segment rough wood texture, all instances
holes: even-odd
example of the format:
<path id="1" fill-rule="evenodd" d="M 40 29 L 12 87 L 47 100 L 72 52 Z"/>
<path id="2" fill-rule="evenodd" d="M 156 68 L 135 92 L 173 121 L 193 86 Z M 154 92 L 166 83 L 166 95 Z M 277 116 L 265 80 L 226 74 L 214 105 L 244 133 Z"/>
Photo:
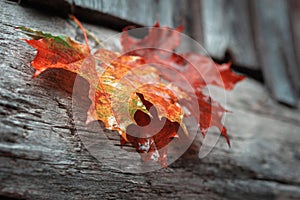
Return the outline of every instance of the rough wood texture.
<path id="1" fill-rule="evenodd" d="M 247 80 L 237 86 L 235 91 L 228 93 L 228 109 L 232 110 L 234 114 L 227 114 L 226 122 L 232 141 L 232 149 L 228 148 L 224 140 L 220 140 L 212 152 L 206 157 L 201 160 L 190 152 L 174 163 L 166 170 L 143 174 L 122 173 L 106 166 L 108 160 L 95 160 L 82 145 L 75 127 L 71 104 L 71 94 L 74 75 L 60 70 L 49 70 L 38 78 L 31 80 L 33 71 L 29 63 L 33 59 L 35 51 L 17 38 L 25 37 L 14 30 L 15 25 L 23 25 L 58 34 L 65 34 L 82 41 L 81 32 L 65 20 L 47 15 L 37 11 L 0 1 L 0 117 L 0 196 L 24 199 L 124 199 L 132 198 L 139 199 L 165 199 L 169 198 L 180 199 L 242 199 L 300 199 L 300 151 L 299 147 L 300 141 L 300 111 L 288 109 L 274 103 L 267 94 L 266 90 L 258 83 L 251 80 Z M 114 34 L 111 30 L 86 25 L 101 38 Z"/>
<path id="2" fill-rule="evenodd" d="M 127 1 L 117 0 L 113 1 L 107 0 L 94 1 L 96 0 L 89 1 L 79 0 L 72 1 L 74 0 L 70 0 L 67 2 L 73 3 L 77 6 L 83 7 L 84 8 L 88 8 L 92 10 L 96 10 L 113 15 L 114 16 L 132 21 L 141 24 L 150 25 L 148 26 L 153 25 L 156 19 L 156 15 L 154 14 L 157 12 L 158 6 L 157 8 L 157 3 L 153 3 L 152 1 L 142 0 L 143 1 L 137 0 Z"/>
<path id="3" fill-rule="evenodd" d="M 154 1 L 142 0 L 132 0 L 128 1 L 118 0 L 110 1 L 112 0 L 93 0 L 89 1 L 79 0 L 66 0 L 70 3 L 73 3 L 77 6 L 90 9 L 95 10 L 115 16 L 124 19 L 140 24 L 148 26 L 152 26 L 155 22 L 155 21 L 159 20 L 162 25 L 167 25 L 173 27 L 178 26 L 178 20 L 182 20 L 182 9 L 185 5 L 185 2 L 178 0 L 158 0 Z"/>

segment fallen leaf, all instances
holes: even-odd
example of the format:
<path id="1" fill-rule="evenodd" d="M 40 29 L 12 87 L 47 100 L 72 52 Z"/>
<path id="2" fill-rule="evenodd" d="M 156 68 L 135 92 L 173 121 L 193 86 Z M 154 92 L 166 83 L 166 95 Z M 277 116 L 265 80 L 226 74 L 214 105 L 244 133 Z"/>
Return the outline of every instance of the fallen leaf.
<path id="1" fill-rule="evenodd" d="M 61 68 L 76 73 L 86 79 L 90 83 L 89 97 L 92 102 L 87 114 L 87 123 L 96 120 L 101 120 L 107 129 L 118 131 L 121 137 L 121 144 L 131 143 L 144 161 L 155 160 L 165 167 L 167 166 L 167 157 L 168 145 L 172 140 L 190 136 L 182 119 L 190 115 L 198 120 L 200 129 L 204 136 L 210 126 L 217 126 L 230 145 L 226 129 L 222 124 L 221 120 L 226 110 L 218 103 L 202 93 L 203 88 L 211 84 L 231 90 L 237 82 L 241 81 L 244 77 L 233 73 L 230 69 L 230 64 L 217 65 L 208 58 L 198 54 L 189 52 L 181 54 L 173 53 L 180 44 L 180 36 L 183 26 L 174 30 L 166 27 L 161 28 L 157 22 L 149 31 L 149 35 L 142 39 L 137 39 L 129 36 L 127 32 L 123 32 L 121 39 L 123 54 L 102 48 L 91 54 L 84 28 L 77 19 L 73 18 L 82 29 L 85 36 L 86 44 L 80 44 L 65 36 L 57 36 L 23 27 L 17 27 L 33 39 L 24 39 L 28 44 L 37 49 L 37 54 L 32 63 L 35 70 L 34 78 L 49 68 Z M 189 88 L 185 87 L 187 81 L 193 87 Z M 192 112 L 196 110 L 200 112 Z"/>
<path id="2" fill-rule="evenodd" d="M 153 65 L 166 80 L 170 81 L 184 91 L 188 90 L 185 83 L 186 80 L 194 89 L 198 104 L 195 104 L 195 99 L 191 101 L 186 99 L 181 100 L 179 104 L 189 109 L 191 115 L 193 115 L 195 110 L 199 110 L 201 116 L 192 116 L 194 117 L 199 120 L 200 130 L 204 136 L 209 128 L 213 126 L 218 127 L 221 133 L 226 139 L 229 146 L 230 142 L 226 128 L 222 125 L 221 121 L 224 114 L 227 110 L 223 108 L 220 104 L 216 102 L 209 96 L 205 96 L 201 91 L 208 85 L 213 85 L 221 87 L 227 90 L 233 89 L 236 83 L 244 79 L 245 77 L 234 73 L 230 68 L 231 64 L 229 63 L 225 63 L 220 65 L 215 63 L 209 58 L 199 54 L 191 52 L 179 53 L 175 53 L 176 48 L 180 46 L 180 34 L 184 28 L 180 27 L 174 30 L 167 27 L 160 27 L 159 23 L 156 23 L 153 28 L 149 28 L 149 34 L 141 39 L 133 38 L 127 33 L 129 28 L 125 28 L 121 38 L 122 49 L 124 54 L 144 57 L 147 63 L 156 63 Z M 179 78 L 180 74 L 183 78 Z"/>

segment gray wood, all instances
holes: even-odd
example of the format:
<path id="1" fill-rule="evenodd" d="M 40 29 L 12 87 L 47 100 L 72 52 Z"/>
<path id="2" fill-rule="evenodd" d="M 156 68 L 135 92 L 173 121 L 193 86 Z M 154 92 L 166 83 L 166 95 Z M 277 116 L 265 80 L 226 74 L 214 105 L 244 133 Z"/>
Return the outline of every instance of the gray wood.
<path id="1" fill-rule="evenodd" d="M 299 143 L 300 117 L 299 110 L 288 109 L 273 102 L 261 85 L 251 80 L 247 80 L 237 86 L 236 90 L 228 93 L 228 109 L 232 110 L 234 114 L 227 115 L 225 120 L 232 142 L 232 149 L 227 148 L 224 138 L 220 140 L 212 152 L 206 157 L 200 160 L 197 154 L 197 144 L 179 160 L 174 163 L 166 170 L 143 174 L 122 173 L 109 167 L 110 160 L 97 160 L 93 158 L 80 141 L 72 108 L 71 93 L 75 75 L 61 70 L 50 70 L 36 79 L 31 79 L 33 71 L 29 63 L 33 58 L 36 51 L 18 39 L 24 36 L 15 31 L 14 26 L 23 25 L 58 34 L 65 34 L 83 42 L 80 31 L 64 19 L 42 14 L 41 12 L 0 1 L 0 115 L 0 197 L 7 197 L 29 199 L 126 199 L 130 198 L 139 199 L 242 199 L 300 199 L 300 173 L 299 169 L 300 159 Z M 116 33 L 104 28 L 92 26 L 85 24 L 88 29 L 97 34 L 101 39 Z"/>
<path id="2" fill-rule="evenodd" d="M 147 26 L 151 26 L 158 20 L 163 25 L 174 27 L 178 25 L 178 20 L 180 21 L 180 11 L 185 3 L 183 1 L 177 0 L 160 0 L 156 1 L 140 0 L 132 0 L 128 1 L 118 0 L 110 1 L 112 0 L 93 0 L 89 1 L 79 0 L 68 0 L 69 3 L 72 3 L 76 6 L 98 11 L 115 16 L 119 18 L 128 20 L 138 24 L 146 25 Z"/>
<path id="3" fill-rule="evenodd" d="M 141 0 L 143 1 L 135 0 L 128 1 L 116 0 L 112 1 L 106 0 L 102 0 L 98 1 L 94 0 L 90 1 L 78 0 L 73 0 L 75 1 L 70 0 L 69 2 L 82 7 L 100 11 L 104 13 L 108 13 L 115 16 L 135 22 L 139 23 L 140 24 L 153 25 L 156 19 L 155 13 L 157 10 L 157 4 L 152 2 L 153 1 Z"/>
<path id="4" fill-rule="evenodd" d="M 290 23 L 288 13 L 289 13 L 287 3 L 286 1 L 278 0 L 271 1 L 269 0 L 258 0 L 252 1 L 254 20 L 254 24 L 255 32 L 259 55 L 264 76 L 266 83 L 275 99 L 288 105 L 297 106 L 299 95 L 299 79 L 300 81 L 299 69 L 297 65 L 293 44 Z"/>
<path id="5" fill-rule="evenodd" d="M 158 20 L 162 26 L 176 27 L 182 25 L 186 25 L 186 19 L 188 15 L 192 18 L 188 9 L 188 5 L 185 1 L 179 0 L 157 0 L 153 1 L 141 0 L 132 0 L 128 1 L 116 0 L 112 1 L 108 0 L 92 0 L 88 1 L 76 0 L 56 0 L 50 1 L 28 0 L 21 0 L 22 4 L 36 7 L 42 10 L 49 10 L 56 13 L 59 16 L 67 17 L 71 13 L 77 16 L 80 20 L 108 27 L 120 31 L 127 26 L 133 25 L 137 27 L 146 26 L 152 26 Z M 190 26 L 185 26 L 187 30 Z M 192 32 L 186 32 L 190 34 Z"/>
<path id="6" fill-rule="evenodd" d="M 293 39 L 294 48 L 298 66 L 299 71 L 300 69 L 300 19 L 300 1 L 296 0 L 289 0 L 289 4 L 291 27 L 292 27 Z M 300 94 L 300 91 L 299 92 Z"/>
<path id="7" fill-rule="evenodd" d="M 229 51 L 233 59 L 233 63 L 242 66 L 257 70 L 259 66 L 254 44 L 254 39 L 252 34 L 250 17 L 247 0 L 201 0 L 201 15 L 203 31 L 203 42 L 204 46 L 212 57 L 223 60 L 226 51 Z"/>

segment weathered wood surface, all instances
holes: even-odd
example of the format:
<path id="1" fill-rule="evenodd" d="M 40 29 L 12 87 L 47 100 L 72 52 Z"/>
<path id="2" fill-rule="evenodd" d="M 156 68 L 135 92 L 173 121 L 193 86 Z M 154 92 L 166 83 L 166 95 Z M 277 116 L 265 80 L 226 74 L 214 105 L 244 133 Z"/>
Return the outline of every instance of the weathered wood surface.
<path id="1" fill-rule="evenodd" d="M 117 0 L 112 1 L 108 0 L 94 0 L 90 1 L 78 0 L 67 0 L 68 2 L 73 4 L 79 7 L 87 8 L 93 10 L 95 10 L 115 16 L 124 19 L 140 24 L 148 26 L 152 26 L 158 19 L 162 25 L 167 25 L 173 27 L 180 26 L 184 16 L 182 15 L 185 10 L 186 3 L 184 1 L 176 0 L 159 0 L 155 1 L 143 0 L 133 0 L 129 1 Z"/>
<path id="2" fill-rule="evenodd" d="M 72 13 L 84 21 L 112 28 L 119 31 L 123 29 L 124 27 L 129 25 L 142 26 L 152 26 L 157 20 L 163 25 L 172 27 L 176 27 L 180 25 L 185 25 L 186 14 L 190 11 L 187 8 L 188 4 L 180 0 L 166 0 L 162 1 L 134 0 L 128 1 L 116 0 L 112 1 L 108 0 L 93 0 L 89 1 L 77 0 L 54 0 L 50 1 L 28 0 L 20 0 L 21 4 L 26 5 L 35 6 L 35 7 L 53 11 L 58 15 L 67 17 L 68 14 Z M 10 0 L 14 2 L 18 0 Z"/>
<path id="3" fill-rule="evenodd" d="M 15 31 L 14 26 L 23 25 L 58 34 L 65 34 L 82 41 L 81 32 L 65 20 L 30 9 L 0 1 L 0 114 L 0 197 L 10 197 L 20 199 L 124 199 L 132 198 L 139 199 L 165 199 L 169 198 L 180 199 L 254 199 L 300 199 L 300 146 L 300 114 L 299 110 L 288 109 L 273 102 L 262 85 L 249 79 L 238 85 L 235 91 L 228 93 L 227 109 L 233 110 L 233 114 L 228 114 L 226 118 L 226 125 L 231 136 L 232 148 L 228 148 L 224 140 L 220 140 L 212 152 L 206 157 L 201 160 L 191 151 L 170 166 L 169 169 L 143 174 L 122 173 L 106 166 L 109 166 L 108 160 L 97 160 L 92 157 L 82 144 L 78 136 L 72 111 L 71 100 L 72 84 L 74 80 L 74 75 L 60 70 L 50 70 L 36 79 L 31 79 L 33 71 L 29 63 L 33 59 L 35 51 L 18 38 L 25 37 Z M 116 32 L 99 27 L 85 25 L 102 39 Z"/>

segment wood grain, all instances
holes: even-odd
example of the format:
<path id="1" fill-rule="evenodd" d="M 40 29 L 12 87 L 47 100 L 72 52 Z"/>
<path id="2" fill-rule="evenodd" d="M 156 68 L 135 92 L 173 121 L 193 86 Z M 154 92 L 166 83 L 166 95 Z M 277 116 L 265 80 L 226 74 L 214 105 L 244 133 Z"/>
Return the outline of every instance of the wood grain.
<path id="1" fill-rule="evenodd" d="M 31 79 L 33 70 L 29 63 L 33 58 L 36 51 L 18 39 L 24 36 L 14 30 L 15 25 L 23 25 L 53 33 L 68 35 L 78 40 L 83 41 L 79 30 L 66 20 L 48 15 L 38 11 L 2 1 L 0 1 L 1 18 L 0 23 L 0 155 L 0 198 L 8 197 L 19 199 L 156 199 L 188 199 L 255 199 L 300 199 L 300 193 L 300 151 L 299 146 L 300 114 L 298 110 L 287 109 L 273 102 L 261 84 L 249 79 L 238 85 L 235 91 L 229 92 L 227 106 L 235 114 L 228 114 L 225 122 L 232 140 L 232 149 L 227 148 L 224 138 L 219 141 L 212 152 L 203 159 L 199 159 L 197 152 L 190 151 L 167 169 L 145 174 L 123 173 L 109 167 L 109 160 L 96 160 L 86 149 L 80 140 L 72 110 L 72 86 L 76 75 L 60 70 L 49 70 L 36 79 Z M 84 24 L 101 38 L 107 37 L 115 32 L 102 27 L 97 27 Z"/>

